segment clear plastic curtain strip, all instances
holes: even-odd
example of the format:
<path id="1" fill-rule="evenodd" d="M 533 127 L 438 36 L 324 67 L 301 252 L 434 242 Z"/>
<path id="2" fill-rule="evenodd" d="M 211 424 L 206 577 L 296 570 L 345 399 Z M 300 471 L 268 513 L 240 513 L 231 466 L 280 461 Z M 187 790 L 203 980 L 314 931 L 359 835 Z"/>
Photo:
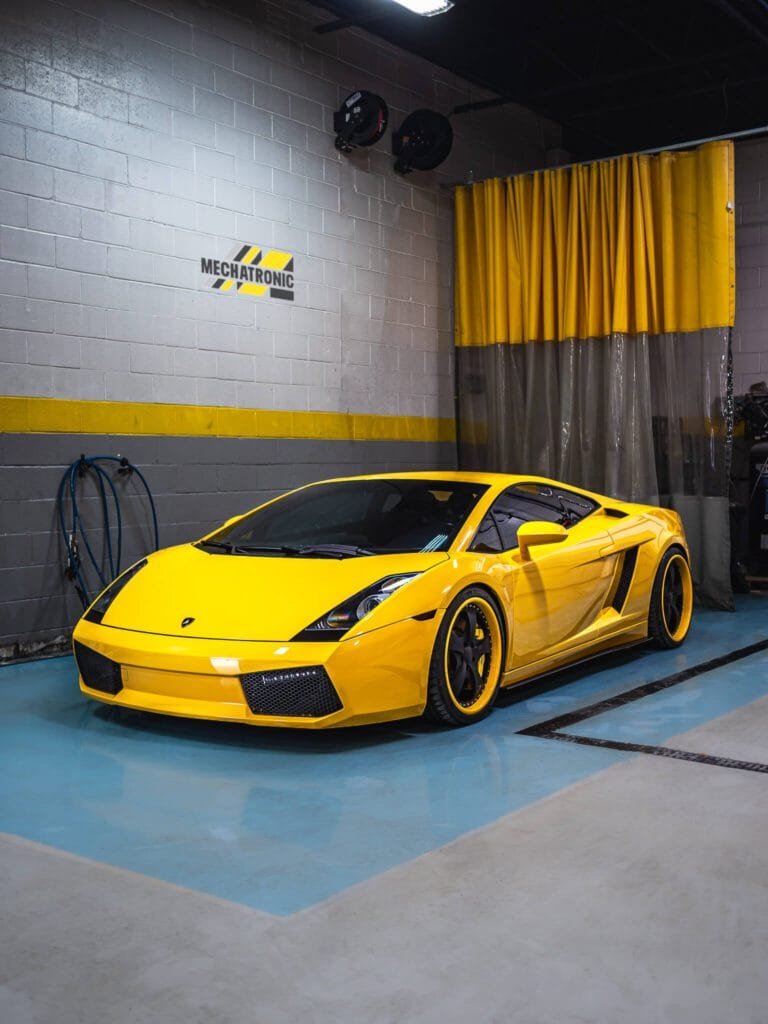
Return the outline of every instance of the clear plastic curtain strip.
<path id="1" fill-rule="evenodd" d="M 725 327 L 673 334 L 612 335 L 606 338 L 457 348 L 459 461 L 462 468 L 537 473 L 622 498 L 674 507 L 683 518 L 690 545 L 698 600 L 711 606 L 732 609 L 727 483 L 730 429 L 728 398 L 729 329 Z"/>

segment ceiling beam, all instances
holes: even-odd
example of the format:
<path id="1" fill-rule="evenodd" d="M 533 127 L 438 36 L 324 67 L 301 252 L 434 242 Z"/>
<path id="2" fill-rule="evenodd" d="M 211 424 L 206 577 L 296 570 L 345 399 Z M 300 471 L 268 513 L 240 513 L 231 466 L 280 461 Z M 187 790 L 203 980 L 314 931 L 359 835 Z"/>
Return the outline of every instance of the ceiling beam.
<path id="1" fill-rule="evenodd" d="M 729 61 L 741 58 L 749 51 L 740 49 L 735 51 L 721 51 L 700 57 L 680 61 L 671 66 L 661 65 L 632 70 L 598 79 L 583 82 L 566 87 L 535 92 L 522 92 L 513 97 L 506 93 L 498 97 L 457 105 L 451 113 L 457 114 L 488 109 L 516 102 L 524 105 L 562 97 L 599 88 L 640 80 L 647 77 L 673 73 L 690 68 L 697 68 L 703 65 Z M 715 87 L 720 88 L 719 81 Z"/>
<path id="2" fill-rule="evenodd" d="M 768 32 L 759 27 L 741 8 L 737 3 L 732 0 L 709 0 L 710 3 L 739 24 L 749 32 L 753 37 L 761 42 L 764 46 L 768 47 Z"/>
<path id="3" fill-rule="evenodd" d="M 663 59 L 669 64 L 674 64 L 675 60 L 669 52 L 655 41 L 650 39 L 633 24 L 625 20 L 612 11 L 608 16 L 608 19 L 625 31 L 630 33 L 650 50 Z"/>
<path id="4" fill-rule="evenodd" d="M 377 12 L 369 14 L 359 14 L 345 18 L 341 18 L 325 22 L 314 26 L 314 32 L 318 34 L 325 34 L 352 27 L 363 27 L 371 23 L 384 20 L 391 16 L 391 12 Z"/>
<path id="5" fill-rule="evenodd" d="M 721 50 L 715 53 L 679 61 L 671 65 L 648 66 L 634 69 L 564 88 L 553 89 L 527 94 L 527 100 L 545 99 L 571 95 L 572 93 L 636 80 L 651 76 L 657 76 L 716 63 L 732 61 L 744 57 L 749 51 L 742 48 L 735 50 Z"/>
<path id="6" fill-rule="evenodd" d="M 560 114 L 563 123 L 567 124 L 571 121 L 594 116 L 599 117 L 605 115 L 646 108 L 665 103 L 670 105 L 675 101 L 709 93 L 721 91 L 723 82 L 713 82 L 706 85 L 670 95 L 658 95 L 646 98 L 630 104 L 625 103 L 609 106 L 602 106 L 571 114 Z M 728 90 L 750 85 L 768 85 L 768 66 L 766 71 L 761 75 L 727 81 Z"/>

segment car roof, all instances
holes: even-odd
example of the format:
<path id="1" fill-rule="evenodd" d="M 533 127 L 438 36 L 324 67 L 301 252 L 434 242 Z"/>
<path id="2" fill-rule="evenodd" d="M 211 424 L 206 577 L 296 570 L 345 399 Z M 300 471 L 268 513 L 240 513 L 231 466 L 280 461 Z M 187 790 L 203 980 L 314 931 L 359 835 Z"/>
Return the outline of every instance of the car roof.
<path id="1" fill-rule="evenodd" d="M 442 470 L 411 471 L 356 475 L 317 481 L 315 483 L 326 483 L 347 481 L 399 479 L 407 479 L 431 481 L 478 483 L 501 489 L 521 482 L 539 483 L 555 487 L 559 487 L 592 497 L 601 502 L 605 500 L 604 496 L 598 495 L 579 487 L 533 474 L 511 474 L 475 471 Z"/>
<path id="2" fill-rule="evenodd" d="M 512 474 L 476 471 L 440 470 L 425 470 L 353 475 L 335 478 L 333 480 L 399 479 L 419 479 L 431 481 L 436 480 L 450 482 L 481 482 L 491 484 L 498 484 L 508 481 L 512 483 L 522 481 L 545 481 L 545 478 L 530 474 Z M 559 482 L 546 478 L 547 483 L 557 484 Z"/>

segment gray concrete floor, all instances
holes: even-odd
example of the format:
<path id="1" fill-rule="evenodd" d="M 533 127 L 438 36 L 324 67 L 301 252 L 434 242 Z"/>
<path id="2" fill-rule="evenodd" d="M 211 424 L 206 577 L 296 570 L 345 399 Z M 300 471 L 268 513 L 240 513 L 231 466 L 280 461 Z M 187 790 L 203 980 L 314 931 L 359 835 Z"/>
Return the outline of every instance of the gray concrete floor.
<path id="1" fill-rule="evenodd" d="M 640 755 L 287 919 L 270 915 L 9 836 L 0 841 L 2 952 L 0 956 L 0 1021 L 4 1024 L 263 1024 L 345 1022 L 368 1024 L 478 1022 L 493 1024 L 766 1024 L 768 1016 L 768 776 L 746 771 Z M 768 699 L 763 699 L 669 741 L 671 747 L 768 763 Z"/>

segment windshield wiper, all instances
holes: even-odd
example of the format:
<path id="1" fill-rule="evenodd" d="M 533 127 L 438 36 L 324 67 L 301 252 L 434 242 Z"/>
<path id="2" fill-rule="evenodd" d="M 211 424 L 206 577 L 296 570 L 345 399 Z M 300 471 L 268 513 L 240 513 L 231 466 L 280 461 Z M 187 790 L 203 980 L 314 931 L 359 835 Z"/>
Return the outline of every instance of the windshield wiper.
<path id="1" fill-rule="evenodd" d="M 245 543 L 240 545 L 236 543 L 232 545 L 233 553 L 245 553 L 247 554 L 265 552 L 266 553 L 277 553 L 289 556 L 296 556 L 300 554 L 300 548 L 284 545 L 265 545 Z"/>
<path id="2" fill-rule="evenodd" d="M 248 544 L 239 544 L 231 542 L 227 542 L 211 540 L 200 541 L 198 546 L 211 546 L 222 550 L 229 554 L 234 554 L 266 552 L 283 554 L 291 556 L 295 556 L 300 553 L 298 547 Z"/>
<path id="3" fill-rule="evenodd" d="M 298 549 L 299 555 L 313 557 L 329 557 L 342 559 L 348 557 L 370 556 L 375 554 L 375 552 L 363 547 L 351 545 L 327 543 L 329 544 L 322 544 L 304 545 Z"/>
<path id="4" fill-rule="evenodd" d="M 233 546 L 231 543 L 213 540 L 202 540 L 193 546 L 200 547 L 214 547 L 225 551 L 232 554 Z"/>
<path id="5" fill-rule="evenodd" d="M 279 554 L 291 557 L 323 557 L 341 559 L 349 557 L 370 556 L 377 553 L 365 548 L 351 545 L 337 544 L 313 544 L 299 546 L 281 545 L 266 545 L 246 543 L 240 544 L 236 543 L 210 540 L 212 541 L 200 541 L 201 545 L 219 548 L 229 554 L 255 554 L 262 553 Z"/>

